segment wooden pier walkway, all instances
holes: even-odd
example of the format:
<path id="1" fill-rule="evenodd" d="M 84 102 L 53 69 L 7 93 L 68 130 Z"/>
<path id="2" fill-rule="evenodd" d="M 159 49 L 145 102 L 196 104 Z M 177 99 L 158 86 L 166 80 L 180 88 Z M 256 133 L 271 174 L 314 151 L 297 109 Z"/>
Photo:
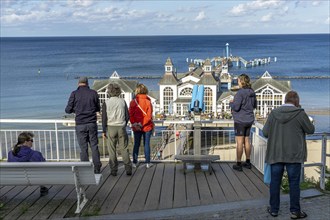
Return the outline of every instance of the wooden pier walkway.
<path id="1" fill-rule="evenodd" d="M 242 172 L 237 172 L 232 169 L 232 163 L 227 163 L 221 162 L 212 164 L 213 174 L 211 175 L 207 172 L 198 171 L 194 172 L 192 171 L 184 175 L 182 163 L 162 162 L 164 163 L 155 163 L 150 169 L 146 169 L 145 165 L 141 164 L 138 168 L 133 170 L 133 176 L 127 176 L 121 163 L 117 176 L 110 176 L 110 171 L 109 166 L 105 163 L 102 171 L 103 175 L 103 182 L 98 186 L 87 186 L 87 195 L 89 201 L 79 216 L 74 213 L 76 206 L 76 194 L 74 186 L 70 185 L 62 186 L 50 186 L 49 194 L 41 198 L 39 194 L 39 186 L 34 186 L 27 187 L 21 186 L 5 186 L 0 188 L 0 219 L 52 219 L 69 217 L 90 216 L 96 216 L 155 210 L 161 210 L 175 208 L 224 203 L 228 202 L 259 199 L 268 197 L 268 188 L 263 182 L 263 177 L 261 173 L 253 167 L 251 170 L 246 169 Z"/>

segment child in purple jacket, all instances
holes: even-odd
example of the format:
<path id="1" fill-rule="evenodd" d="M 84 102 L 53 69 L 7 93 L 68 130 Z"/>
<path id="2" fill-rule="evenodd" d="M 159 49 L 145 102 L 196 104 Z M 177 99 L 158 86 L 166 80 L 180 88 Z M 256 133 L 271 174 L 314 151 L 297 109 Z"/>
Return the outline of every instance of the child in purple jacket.
<path id="1" fill-rule="evenodd" d="M 33 140 L 34 135 L 32 133 L 28 132 L 24 132 L 20 134 L 19 134 L 17 143 L 13 148 L 13 150 L 8 153 L 8 162 L 44 162 L 45 160 L 41 152 L 33 150 L 32 148 Z M 48 194 L 48 188 L 44 186 L 40 186 L 40 195 L 43 196 Z"/>

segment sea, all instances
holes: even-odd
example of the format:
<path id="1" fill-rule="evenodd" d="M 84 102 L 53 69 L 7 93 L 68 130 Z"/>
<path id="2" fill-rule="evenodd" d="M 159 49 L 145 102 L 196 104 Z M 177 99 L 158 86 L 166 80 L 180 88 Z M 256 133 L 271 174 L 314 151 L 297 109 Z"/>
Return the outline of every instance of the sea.
<path id="1" fill-rule="evenodd" d="M 109 78 L 115 70 L 121 76 L 163 76 L 166 59 L 170 57 L 178 73 L 188 72 L 188 61 L 195 59 L 202 59 L 225 56 L 226 43 L 229 44 L 230 55 L 242 57 L 246 60 L 252 60 L 256 58 L 270 58 L 270 64 L 247 68 L 234 66 L 228 70 L 234 76 L 245 73 L 255 80 L 266 71 L 280 80 L 290 80 L 292 88 L 299 93 L 302 107 L 313 113 L 317 132 L 330 132 L 330 119 L 329 115 L 330 105 L 330 56 L 330 34 L 293 34 L 291 35 L 221 35 L 199 36 L 126 36 L 86 37 L 0 37 L 1 55 L 0 63 L 1 73 L 0 119 L 61 119 L 65 114 L 64 110 L 70 93 L 77 88 L 77 77 L 82 76 L 87 76 L 95 78 Z M 147 85 L 150 90 L 159 90 L 158 82 L 161 79 L 135 79 Z M 93 84 L 92 78 L 89 85 Z M 282 77 L 294 77 L 288 79 Z"/>

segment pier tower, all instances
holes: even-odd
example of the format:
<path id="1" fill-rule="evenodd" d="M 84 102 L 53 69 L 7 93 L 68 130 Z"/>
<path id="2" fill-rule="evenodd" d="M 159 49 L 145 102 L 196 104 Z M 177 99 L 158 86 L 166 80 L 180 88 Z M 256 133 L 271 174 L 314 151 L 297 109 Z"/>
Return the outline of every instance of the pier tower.
<path id="1" fill-rule="evenodd" d="M 226 57 L 228 60 L 229 56 L 229 43 L 226 43 Z"/>

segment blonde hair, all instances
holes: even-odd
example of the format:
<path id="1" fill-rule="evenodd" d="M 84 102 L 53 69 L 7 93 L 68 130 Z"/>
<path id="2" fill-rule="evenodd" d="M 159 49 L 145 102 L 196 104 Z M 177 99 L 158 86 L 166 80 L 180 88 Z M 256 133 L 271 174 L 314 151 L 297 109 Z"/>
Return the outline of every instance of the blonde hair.
<path id="1" fill-rule="evenodd" d="M 138 94 L 148 94 L 148 88 L 143 84 L 138 84 L 136 88 L 135 92 L 136 96 Z"/>
<path id="2" fill-rule="evenodd" d="M 238 77 L 241 83 L 242 87 L 243 88 L 251 88 L 251 84 L 249 76 L 245 74 L 242 74 Z"/>

